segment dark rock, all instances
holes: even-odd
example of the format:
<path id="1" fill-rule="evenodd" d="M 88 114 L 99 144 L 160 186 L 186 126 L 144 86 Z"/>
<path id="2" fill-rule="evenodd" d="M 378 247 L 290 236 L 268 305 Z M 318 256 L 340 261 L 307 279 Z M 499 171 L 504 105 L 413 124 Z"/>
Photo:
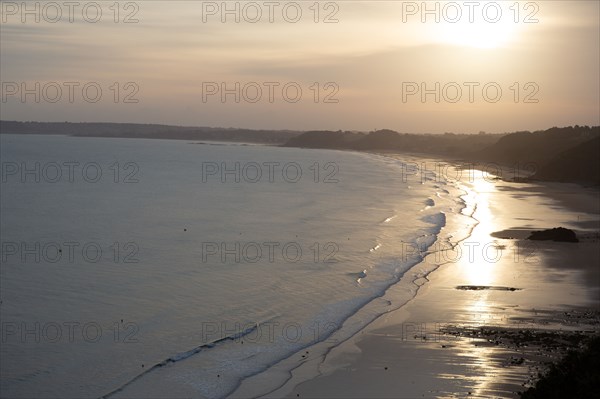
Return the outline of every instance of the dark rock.
<path id="1" fill-rule="evenodd" d="M 530 240 L 548 240 L 564 242 L 579 242 L 576 235 L 574 231 L 561 227 L 540 231 L 536 231 L 532 232 L 528 238 Z"/>

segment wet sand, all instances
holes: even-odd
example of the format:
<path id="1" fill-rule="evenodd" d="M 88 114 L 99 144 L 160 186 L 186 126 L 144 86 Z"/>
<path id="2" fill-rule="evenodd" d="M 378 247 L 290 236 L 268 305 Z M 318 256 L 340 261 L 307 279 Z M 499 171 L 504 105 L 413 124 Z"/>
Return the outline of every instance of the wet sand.
<path id="1" fill-rule="evenodd" d="M 568 348 L 575 347 L 587 337 L 600 331 L 600 276 L 599 271 L 600 245 L 596 239 L 600 214 L 597 191 L 564 184 L 519 183 L 477 178 L 463 182 L 476 224 L 469 237 L 451 249 L 443 244 L 415 269 L 439 268 L 414 283 L 421 286 L 415 298 L 400 309 L 384 314 L 351 338 L 339 344 L 323 356 L 286 359 L 281 366 L 296 365 L 284 386 L 269 393 L 264 397 L 417 398 L 451 397 L 513 398 L 528 387 L 546 362 L 558 359 Z M 559 226 L 570 228 L 587 238 L 578 243 L 531 241 L 525 239 L 530 232 Z M 246 381 L 233 396 L 265 394 L 256 388 L 261 377 Z M 450 220 L 441 235 L 460 229 L 460 220 Z M 261 378 L 278 371 L 276 365 Z"/>

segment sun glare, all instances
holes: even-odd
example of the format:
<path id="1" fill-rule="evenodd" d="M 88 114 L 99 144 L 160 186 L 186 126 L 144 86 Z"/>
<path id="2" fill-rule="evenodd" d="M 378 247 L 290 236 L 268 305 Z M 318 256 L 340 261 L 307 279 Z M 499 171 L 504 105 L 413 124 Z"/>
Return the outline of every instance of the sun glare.
<path id="1" fill-rule="evenodd" d="M 510 21 L 505 22 L 501 21 L 494 24 L 485 22 L 475 22 L 471 23 L 467 21 L 453 24 L 451 23 L 444 23 L 440 24 L 439 35 L 438 39 L 443 42 L 452 45 L 491 49 L 505 46 L 514 39 L 516 29 L 516 25 Z"/>

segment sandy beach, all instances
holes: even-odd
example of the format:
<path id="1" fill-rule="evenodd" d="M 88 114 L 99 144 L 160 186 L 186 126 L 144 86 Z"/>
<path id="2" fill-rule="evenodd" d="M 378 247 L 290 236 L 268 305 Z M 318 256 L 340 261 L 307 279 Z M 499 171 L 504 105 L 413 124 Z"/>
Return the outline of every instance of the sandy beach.
<path id="1" fill-rule="evenodd" d="M 474 170 L 471 178 L 456 181 L 465 191 L 466 208 L 462 210 L 474 223 L 458 218 L 449 220 L 433 250 L 422 262 L 403 277 L 412 281 L 418 292 L 415 298 L 399 309 L 386 313 L 349 339 L 339 343 L 332 350 L 324 351 L 318 345 L 288 359 L 257 376 L 246 380 L 232 396 L 293 397 L 385 398 L 449 397 L 513 398 L 530 386 L 546 362 L 559 359 L 568 348 L 575 348 L 585 338 L 598 333 L 600 316 L 599 247 L 598 237 L 599 219 L 598 191 L 569 184 L 517 183 L 491 178 Z M 530 232 L 559 226 L 573 229 L 580 239 L 579 243 L 525 240 Z M 269 393 L 261 392 L 261 382 L 276 375 L 280 379 L 286 368 L 293 368 L 284 385 Z M 466 239 L 451 245 L 450 233 L 472 228 Z M 397 284 L 388 290 L 382 300 L 392 301 L 402 296 Z"/>
<path id="2" fill-rule="evenodd" d="M 600 0 L 514 1 L 399 1 L 389 0 L 301 1 L 0 1 L 0 398 L 73 399 L 477 398 L 562 399 L 600 397 L 600 21 Z"/>

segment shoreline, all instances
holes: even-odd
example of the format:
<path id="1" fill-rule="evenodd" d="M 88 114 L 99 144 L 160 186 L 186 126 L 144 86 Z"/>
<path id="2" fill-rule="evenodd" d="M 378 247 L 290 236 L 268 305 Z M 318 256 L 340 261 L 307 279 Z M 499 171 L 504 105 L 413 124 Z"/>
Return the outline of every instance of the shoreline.
<path id="1" fill-rule="evenodd" d="M 429 281 L 428 277 L 443 265 L 431 265 L 424 261 L 425 257 L 436 251 L 435 247 L 440 245 L 442 230 L 436 234 L 437 238 L 422 254 L 423 258 L 408 269 L 403 274 L 398 280 L 387 288 L 381 296 L 374 298 L 343 322 L 341 329 L 347 324 L 351 324 L 355 318 L 360 320 L 356 322 L 365 324 L 341 341 L 336 341 L 335 345 L 331 345 L 330 338 L 320 341 L 302 350 L 283 359 L 262 372 L 244 379 L 233 392 L 226 396 L 229 398 L 264 397 L 280 397 L 291 392 L 290 385 L 294 385 L 294 380 L 299 379 L 298 383 L 311 380 L 319 376 L 320 372 L 312 366 L 316 361 L 325 359 L 334 351 L 352 341 L 365 332 L 369 326 L 385 315 L 399 311 L 409 303 L 415 300 L 422 287 Z M 461 213 L 470 206 L 462 198 L 469 193 L 465 187 L 452 187 L 461 193 L 455 197 L 461 200 L 462 206 L 457 216 L 472 219 L 472 209 L 470 216 Z M 269 380 L 271 375 L 280 375 L 288 373 L 293 375 L 284 382 L 268 392 L 264 392 L 263 386 L 274 386 Z M 380 307 L 384 302 L 393 308 L 378 313 L 370 320 L 365 323 L 360 321 L 371 308 Z M 409 155 L 412 161 L 440 162 L 440 161 L 424 155 Z M 351 151 L 358 154 L 369 155 L 392 159 L 389 155 L 364 151 Z M 474 226 L 470 226 L 468 233 L 461 238 L 452 243 L 447 242 L 446 245 L 457 245 L 468 238 Z M 411 288 L 409 292 L 396 292 L 401 288 Z M 296 365 L 299 357 L 302 364 Z M 334 149 L 333 151 L 347 151 Z M 395 301 L 401 302 L 393 305 Z M 449 162 L 442 161 L 445 165 Z M 310 352 L 311 358 L 307 359 Z M 280 391 L 285 391 L 284 395 Z"/>
<path id="2" fill-rule="evenodd" d="M 594 315 L 576 325 L 597 333 L 600 307 L 597 301 L 566 300 L 561 304 L 554 304 L 553 311 L 540 309 L 549 291 L 535 290 L 535 283 L 517 287 L 501 278 L 486 289 L 457 289 L 461 284 L 450 285 L 449 281 L 453 279 L 452 264 L 440 264 L 427 273 L 418 285 L 416 296 L 397 309 L 382 314 L 348 339 L 332 348 L 320 359 L 313 359 L 312 376 L 304 364 L 293 368 L 287 383 L 264 395 L 255 391 L 249 396 L 270 397 L 374 397 L 436 397 L 461 393 L 473 397 L 492 395 L 499 397 L 516 397 L 518 391 L 532 381 L 532 369 L 538 371 L 549 354 L 542 355 L 539 346 L 532 345 L 535 356 L 516 351 L 503 341 L 510 342 L 518 348 L 520 339 L 513 330 L 528 326 L 534 330 L 553 331 L 571 328 L 562 316 L 565 309 L 579 323 L 591 309 Z M 499 180 L 492 185 L 503 189 L 496 196 L 504 197 L 514 195 L 513 202 L 527 201 L 527 194 L 538 199 L 546 198 L 545 205 L 556 213 L 577 214 L 584 210 L 587 215 L 593 207 L 583 196 L 594 196 L 597 191 L 583 188 L 584 194 L 569 195 L 575 202 L 553 197 L 553 187 L 563 189 L 566 184 L 538 182 L 517 183 Z M 586 252 L 563 246 L 569 243 L 541 243 L 537 254 L 518 246 L 532 242 L 520 239 L 505 240 L 492 235 L 513 226 L 505 226 L 501 224 L 491 231 L 489 226 L 474 226 L 472 233 L 482 230 L 488 241 L 493 241 L 500 247 L 511 246 L 514 254 L 520 253 L 527 261 L 537 260 L 536 267 L 554 269 L 568 258 L 551 253 L 562 246 L 569 253 L 585 252 L 578 259 L 594 266 L 599 261 L 588 250 L 598 242 L 582 243 L 588 247 Z M 474 357 L 474 348 L 486 348 L 486 327 L 493 328 L 496 344 L 488 348 L 488 368 L 475 373 L 481 353 Z M 461 293 L 494 299 L 484 312 L 465 309 L 465 299 L 455 299 Z M 521 223 L 527 231 L 554 227 L 553 220 L 529 218 Z M 577 280 L 571 284 L 582 292 L 586 287 L 599 291 L 598 279 L 593 277 Z M 448 303 L 451 313 L 435 310 L 429 297 L 442 301 L 447 297 L 454 297 Z M 583 231 L 599 227 L 597 206 L 593 223 L 581 224 L 581 220 L 576 221 L 578 235 Z M 252 392 L 246 381 L 229 397 L 243 397 Z M 520 218 L 506 216 L 506 210 L 494 209 L 494 213 L 505 218 L 505 223 L 513 223 Z M 426 259 L 414 266 L 406 274 L 428 263 Z M 524 274 L 530 265 L 519 264 L 519 273 Z M 524 299 L 506 300 L 510 295 L 521 295 Z M 572 279 L 579 271 L 571 270 L 565 273 Z M 544 284 L 556 288 L 556 283 L 541 280 Z M 470 360 L 459 366 L 455 366 L 465 357 Z M 422 357 L 436 360 L 423 364 Z M 501 267 L 509 270 L 511 261 Z M 401 370 L 400 375 L 393 373 L 393 369 Z M 552 348 L 560 352 L 564 346 Z M 514 289 L 494 289 L 498 287 L 509 287 Z M 477 315 L 478 320 L 467 318 L 471 316 Z M 557 201 L 562 205 L 558 207 L 552 201 Z M 440 160 L 446 165 L 453 162 Z"/>
<path id="3" fill-rule="evenodd" d="M 361 391 L 352 384 L 362 383 L 361 387 L 376 388 L 375 380 L 384 377 L 380 385 L 385 387 L 396 379 L 406 384 L 406 376 L 370 374 L 377 372 L 395 370 L 399 364 L 385 366 L 382 361 L 392 364 L 391 353 L 400 358 L 409 353 L 416 362 L 426 355 L 437 363 L 415 368 L 405 361 L 401 373 L 412 372 L 417 390 L 425 386 L 439 386 L 436 392 L 453 392 L 439 376 L 455 374 L 464 379 L 478 362 L 471 360 L 466 370 L 458 373 L 442 367 L 444 361 L 453 362 L 474 352 L 470 346 L 475 342 L 484 344 L 492 338 L 496 341 L 509 340 L 514 331 L 510 330 L 508 319 L 521 328 L 528 326 L 559 329 L 569 329 L 581 322 L 598 324 L 597 312 L 588 317 L 588 308 L 581 304 L 581 292 L 587 289 L 598 291 L 598 270 L 564 266 L 566 261 L 590 265 L 590 258 L 597 264 L 598 258 L 583 250 L 573 251 L 573 243 L 529 242 L 523 239 L 530 231 L 566 225 L 561 217 L 571 215 L 568 226 L 580 232 L 591 231 L 595 233 L 583 244 L 598 244 L 599 205 L 591 206 L 584 196 L 597 196 L 597 191 L 559 183 L 515 182 L 481 178 L 460 195 L 444 190 L 449 198 L 468 198 L 468 204 L 455 215 L 468 218 L 486 209 L 477 205 L 487 203 L 488 223 L 479 233 L 478 244 L 493 243 L 492 250 L 505 251 L 513 258 L 520 257 L 526 264 L 518 265 L 513 280 L 526 279 L 528 284 L 516 284 L 502 274 L 487 276 L 472 268 L 472 261 L 455 267 L 452 254 L 459 243 L 472 237 L 486 215 L 474 225 L 458 221 L 435 234 L 436 239 L 426 252 L 429 258 L 414 264 L 381 295 L 359 309 L 353 328 L 363 321 L 357 330 L 352 329 L 344 335 L 348 337 L 332 346 L 328 337 L 319 342 L 324 348 L 322 353 L 314 350 L 297 352 L 268 369 L 276 369 L 280 363 L 289 362 L 274 373 L 284 373 L 293 370 L 292 379 L 265 396 L 284 394 L 310 396 L 314 386 L 316 396 L 322 397 L 323 381 L 334 376 L 339 379 L 327 394 L 332 397 L 370 394 L 374 391 Z M 558 287 L 556 282 L 561 279 L 568 279 L 567 294 L 555 303 L 555 309 L 539 308 L 544 305 L 548 287 Z M 507 361 L 515 370 L 531 359 L 513 358 L 514 353 L 502 345 L 503 353 L 487 356 L 498 363 L 492 370 L 497 373 Z M 397 154 L 403 161 L 453 165 L 449 162 L 411 155 Z M 530 274 L 531 265 L 540 268 L 549 275 Z M 457 275 L 461 268 L 472 274 L 473 280 Z M 502 303 L 525 294 L 525 302 Z M 468 234 L 451 246 L 457 231 Z M 476 298 L 478 308 L 468 306 L 467 298 Z M 394 159 L 388 155 L 357 151 L 364 156 L 375 155 Z M 437 377 L 417 374 L 438 369 Z M 386 391 L 380 395 L 398 397 L 398 391 Z M 361 380 L 361 366 L 372 378 Z M 268 382 L 268 373 L 262 371 L 250 378 L 267 376 L 264 382 Z M 510 264 L 503 264 L 503 270 L 511 272 Z M 339 393 L 339 386 L 346 387 L 350 391 Z M 517 335 L 512 344 L 524 341 Z M 375 309 L 380 310 L 373 319 L 369 319 Z M 568 309 L 569 317 L 563 317 L 563 309 Z M 436 206 L 444 203 L 434 196 Z M 441 303 L 448 313 L 436 308 Z M 512 373 L 521 377 L 526 374 L 522 371 Z M 236 390 L 229 395 L 234 398 L 240 392 Z M 490 186 L 497 192 L 489 195 Z M 525 202 L 525 211 L 518 208 Z M 462 246 L 467 252 L 472 247 Z M 395 351 L 388 350 L 399 344 Z M 493 221 L 491 215 L 500 216 Z M 438 353 L 441 347 L 446 353 Z M 483 195 L 491 198 L 477 198 Z"/>

